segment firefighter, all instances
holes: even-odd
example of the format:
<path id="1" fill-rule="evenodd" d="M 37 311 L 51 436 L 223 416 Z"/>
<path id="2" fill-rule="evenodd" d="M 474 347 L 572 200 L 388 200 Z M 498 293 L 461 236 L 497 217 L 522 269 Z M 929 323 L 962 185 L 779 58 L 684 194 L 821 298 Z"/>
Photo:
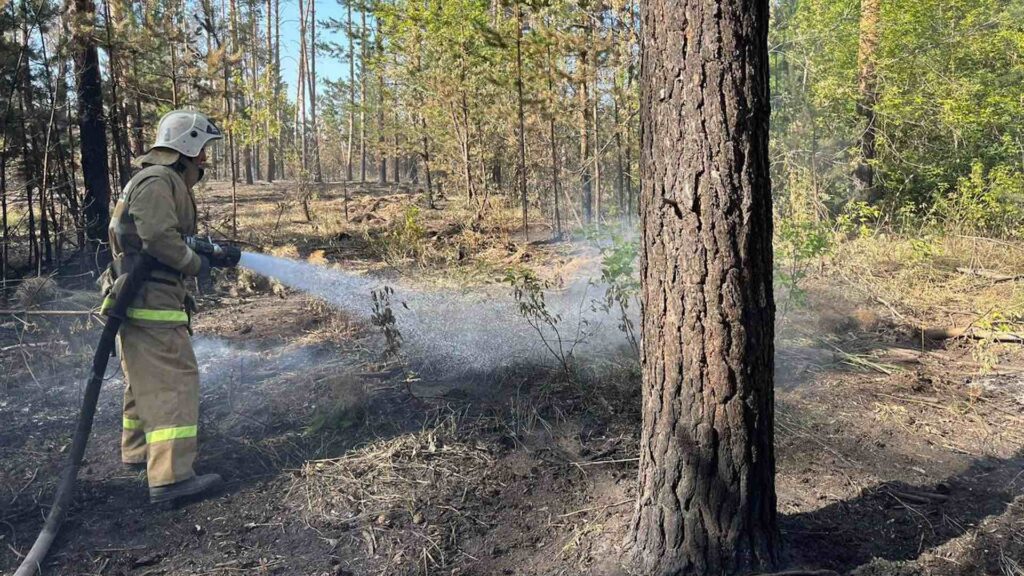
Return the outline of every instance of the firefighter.
<path id="1" fill-rule="evenodd" d="M 223 482 L 218 474 L 196 475 L 192 467 L 197 453 L 199 370 L 190 339 L 190 319 L 195 304 L 184 283 L 208 267 L 231 266 L 238 263 L 196 253 L 183 238 L 196 234 L 197 217 L 192 188 L 204 175 L 207 142 L 223 138 L 221 132 L 206 115 L 193 111 L 177 110 L 166 114 L 160 121 L 154 145 L 134 162 L 141 170 L 127 183 L 112 215 L 108 233 L 113 261 L 101 280 L 105 295 L 102 310 L 109 310 L 127 274 L 144 251 L 158 262 L 130 307 L 117 339 L 126 384 L 123 407 L 122 460 L 126 465 L 146 465 L 150 502 L 159 503 L 207 492 Z"/>

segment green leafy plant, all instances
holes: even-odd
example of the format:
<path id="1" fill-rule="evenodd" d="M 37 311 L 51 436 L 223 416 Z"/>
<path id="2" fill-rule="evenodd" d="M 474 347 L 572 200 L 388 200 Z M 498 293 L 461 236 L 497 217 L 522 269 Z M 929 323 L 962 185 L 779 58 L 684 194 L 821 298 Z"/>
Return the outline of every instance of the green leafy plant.
<path id="1" fill-rule="evenodd" d="M 589 322 L 581 317 L 578 322 L 572 339 L 563 334 L 562 315 L 550 312 L 546 303 L 544 291 L 553 287 L 551 282 L 539 279 L 532 271 L 521 269 L 511 269 L 506 272 L 505 280 L 512 288 L 514 298 L 517 304 L 517 311 L 537 333 L 545 347 L 559 363 L 568 381 L 574 380 L 573 365 L 573 355 L 576 347 L 586 339 Z"/>
<path id="2" fill-rule="evenodd" d="M 402 218 L 393 223 L 381 234 L 374 237 L 368 235 L 368 239 L 372 248 L 379 254 L 381 258 L 392 265 L 396 265 L 404 261 L 412 260 L 422 265 L 426 252 L 425 229 L 419 221 L 420 215 L 420 209 L 416 206 L 412 205 L 407 207 L 403 213 Z"/>
<path id="3" fill-rule="evenodd" d="M 806 302 L 806 292 L 803 287 L 803 283 L 816 261 L 828 253 L 832 246 L 832 230 L 826 225 L 810 221 L 795 221 L 781 218 L 776 224 L 776 256 L 775 277 L 779 285 L 785 289 L 786 296 L 780 314 L 784 319 L 791 306 L 803 306 Z"/>
<path id="4" fill-rule="evenodd" d="M 964 234 L 985 234 L 1000 237 L 1015 237 L 1020 235 L 1020 229 L 1024 222 L 1024 173 L 1003 165 L 987 170 L 979 161 L 975 161 L 968 176 L 959 178 L 954 189 L 937 197 L 934 204 L 934 216 L 946 232 Z"/>
<path id="5" fill-rule="evenodd" d="M 629 311 L 639 307 L 640 282 L 635 269 L 638 253 L 638 243 L 633 240 L 627 240 L 620 236 L 615 236 L 610 246 L 602 249 L 602 265 L 600 282 L 605 286 L 604 298 L 595 301 L 596 308 L 606 313 L 610 313 L 614 310 L 618 315 L 618 328 L 624 333 L 637 361 L 639 357 L 639 340 Z"/>

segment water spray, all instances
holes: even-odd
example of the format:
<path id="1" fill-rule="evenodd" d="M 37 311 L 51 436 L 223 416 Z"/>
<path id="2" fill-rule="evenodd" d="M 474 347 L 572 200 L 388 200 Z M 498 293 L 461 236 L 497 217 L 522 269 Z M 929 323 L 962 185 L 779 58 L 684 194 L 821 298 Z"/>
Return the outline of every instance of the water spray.
<path id="1" fill-rule="evenodd" d="M 403 287 L 400 293 L 389 291 L 397 324 L 402 334 L 402 348 L 422 366 L 421 372 L 452 377 L 472 373 L 489 374 L 499 367 L 513 365 L 519 361 L 540 362 L 551 359 L 533 328 L 523 321 L 516 302 L 505 294 L 482 288 L 474 292 L 432 291 Z M 90 432 L 101 386 L 117 333 L 127 314 L 128 307 L 154 267 L 160 264 L 144 252 L 116 297 L 96 349 L 70 453 L 43 529 L 14 576 L 32 576 L 38 571 L 59 530 L 71 502 L 77 474 Z M 371 294 L 383 286 L 381 281 L 336 268 L 251 252 L 242 252 L 236 247 L 190 236 L 185 242 L 205 259 L 203 275 L 209 273 L 207 266 L 220 267 L 239 266 L 316 297 L 363 320 L 372 319 Z M 595 288 L 588 279 L 576 282 L 547 302 L 552 314 L 571 326 L 590 326 L 587 344 L 590 351 L 598 351 L 623 342 L 597 330 L 602 315 L 586 305 L 588 296 Z"/>
<path id="2" fill-rule="evenodd" d="M 526 361 L 539 365 L 554 360 L 535 330 L 522 318 L 517 301 L 511 297 L 508 288 L 484 287 L 471 291 L 426 289 L 398 283 L 390 299 L 396 325 L 402 336 L 402 349 L 409 359 L 415 361 L 421 374 L 454 377 L 471 373 L 488 374 L 498 368 Z M 371 295 L 386 285 L 382 280 L 358 274 L 335 267 L 250 252 L 241 252 L 239 266 L 291 288 L 319 298 L 331 306 L 345 311 L 358 319 L 370 321 L 373 315 Z M 608 317 L 606 312 L 594 309 L 590 300 L 603 293 L 603 286 L 594 285 L 587 276 L 549 295 L 545 303 L 552 316 L 557 316 L 563 327 L 563 338 L 581 338 L 579 352 L 608 351 L 626 342 L 619 330 L 599 330 Z"/>

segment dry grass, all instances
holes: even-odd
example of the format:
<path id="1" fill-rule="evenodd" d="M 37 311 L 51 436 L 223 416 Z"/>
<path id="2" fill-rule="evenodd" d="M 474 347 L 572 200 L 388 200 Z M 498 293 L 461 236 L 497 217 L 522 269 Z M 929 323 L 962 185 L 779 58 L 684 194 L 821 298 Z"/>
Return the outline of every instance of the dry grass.
<path id="1" fill-rule="evenodd" d="M 34 309 L 52 301 L 58 297 L 59 293 L 59 289 L 56 283 L 50 277 L 37 277 L 33 278 L 28 278 L 22 281 L 15 290 L 13 299 L 18 308 L 23 309 Z"/>
<path id="2" fill-rule="evenodd" d="M 424 574 L 453 565 L 460 557 L 458 546 L 460 536 L 475 526 L 486 525 L 474 515 L 472 503 L 485 499 L 489 490 L 487 475 L 495 461 L 494 448 L 483 443 L 473 427 L 481 424 L 467 422 L 461 414 L 449 412 L 419 432 L 376 441 L 339 458 L 307 462 L 294 492 L 303 496 L 303 513 L 312 524 L 345 530 L 364 546 L 369 556 L 380 556 L 398 564 L 416 563 Z"/>
<path id="3" fill-rule="evenodd" d="M 1024 247 L 996 240 L 973 237 L 949 236 L 938 238 L 907 238 L 880 234 L 843 243 L 838 246 L 831 269 L 841 279 L 890 309 L 894 315 L 915 326 L 927 326 L 944 321 L 961 326 L 972 321 L 978 326 L 1009 323 L 1015 324 L 1024 319 L 1024 290 L 1018 282 L 1002 282 L 958 270 L 980 270 L 1011 275 L 1024 269 Z"/>

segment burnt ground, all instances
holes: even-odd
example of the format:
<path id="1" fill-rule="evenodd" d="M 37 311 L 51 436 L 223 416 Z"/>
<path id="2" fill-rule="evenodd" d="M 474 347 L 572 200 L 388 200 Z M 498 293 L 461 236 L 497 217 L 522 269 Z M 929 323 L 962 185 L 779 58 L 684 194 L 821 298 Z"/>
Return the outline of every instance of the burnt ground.
<path id="1" fill-rule="evenodd" d="M 121 379 L 111 366 L 73 507 L 44 574 L 160 575 L 299 574 L 520 574 L 525 575 L 624 574 L 625 545 L 634 497 L 639 419 L 638 375 L 627 361 L 584 360 L 577 383 L 568 385 L 545 367 L 517 366 L 443 382 L 405 378 L 405 371 L 380 361 L 381 342 L 374 330 L 299 294 L 262 292 L 230 296 L 225 290 L 198 320 L 196 343 L 203 379 L 198 470 L 222 473 L 229 485 L 214 497 L 166 511 L 148 506 L 143 478 L 118 463 Z M 998 364 L 982 377 L 970 341 L 924 342 L 880 307 L 823 289 L 813 293 L 808 308 L 780 325 L 776 397 L 777 492 L 785 566 L 834 570 L 842 574 L 1015 575 L 1024 574 L 1024 353 L 1012 344 L 999 348 Z M 40 529 L 71 434 L 94 328 L 70 319 L 33 318 L 30 325 L 6 318 L 0 326 L 0 358 L 5 375 L 0 390 L 0 572 L 11 572 Z"/>

